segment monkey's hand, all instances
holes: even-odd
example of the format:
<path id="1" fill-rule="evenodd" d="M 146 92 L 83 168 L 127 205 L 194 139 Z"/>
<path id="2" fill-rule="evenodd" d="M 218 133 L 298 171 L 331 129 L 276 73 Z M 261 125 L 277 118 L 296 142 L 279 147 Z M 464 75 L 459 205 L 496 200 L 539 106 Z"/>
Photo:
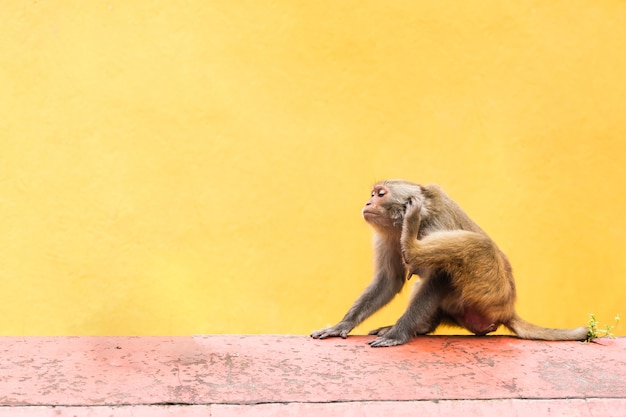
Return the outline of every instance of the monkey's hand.
<path id="1" fill-rule="evenodd" d="M 382 328 L 386 330 L 383 335 L 380 336 L 373 340 L 367 343 L 372 347 L 387 347 L 399 345 L 404 344 L 410 340 L 411 335 L 407 334 L 397 329 L 397 327 L 393 326 L 388 329 Z"/>
<path id="2" fill-rule="evenodd" d="M 327 328 L 318 330 L 311 333 L 311 337 L 318 339 L 324 339 L 330 337 L 340 337 L 344 339 L 347 338 L 348 333 L 355 327 L 347 322 L 343 321 L 332 327 Z"/>
<path id="3" fill-rule="evenodd" d="M 410 262 L 411 261 L 410 248 L 414 247 L 418 237 L 420 227 L 422 202 L 418 197 L 411 197 L 406 204 L 406 208 L 401 235 L 401 249 L 403 261 L 409 267 L 410 275 L 406 278 L 409 278 L 413 274 Z"/>
<path id="4" fill-rule="evenodd" d="M 415 238 L 418 232 L 421 219 L 422 200 L 415 196 L 411 196 L 405 205 L 405 213 L 403 221 L 403 229 L 409 228 L 411 232 L 415 232 Z"/>

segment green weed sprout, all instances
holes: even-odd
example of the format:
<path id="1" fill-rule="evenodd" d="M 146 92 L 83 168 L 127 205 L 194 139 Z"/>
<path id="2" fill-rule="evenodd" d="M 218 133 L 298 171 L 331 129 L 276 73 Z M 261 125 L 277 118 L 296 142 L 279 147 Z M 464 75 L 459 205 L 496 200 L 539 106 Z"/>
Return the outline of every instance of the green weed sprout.
<path id="1" fill-rule="evenodd" d="M 605 325 L 599 329 L 598 321 L 593 313 L 589 314 L 588 331 L 586 342 L 590 342 L 597 338 L 606 337 L 613 338 L 615 337 L 612 331 L 619 323 L 621 318 L 619 314 L 614 317 L 615 323 L 614 325 Z"/>

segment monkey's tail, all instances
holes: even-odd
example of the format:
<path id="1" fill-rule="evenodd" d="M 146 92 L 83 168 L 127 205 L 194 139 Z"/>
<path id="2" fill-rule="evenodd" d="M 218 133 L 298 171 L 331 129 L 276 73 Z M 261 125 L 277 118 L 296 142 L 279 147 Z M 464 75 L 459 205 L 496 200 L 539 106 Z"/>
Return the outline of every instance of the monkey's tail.
<path id="1" fill-rule="evenodd" d="M 506 326 L 519 337 L 524 339 L 558 341 L 581 341 L 587 339 L 588 331 L 588 327 L 580 327 L 572 329 L 558 329 L 541 327 L 528 322 L 515 315 L 511 321 Z"/>

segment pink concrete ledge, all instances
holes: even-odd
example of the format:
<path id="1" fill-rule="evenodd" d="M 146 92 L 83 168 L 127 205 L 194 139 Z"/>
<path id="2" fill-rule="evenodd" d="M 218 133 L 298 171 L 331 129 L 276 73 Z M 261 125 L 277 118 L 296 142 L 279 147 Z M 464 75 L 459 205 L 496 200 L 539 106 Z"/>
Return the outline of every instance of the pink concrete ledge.
<path id="1" fill-rule="evenodd" d="M 379 349 L 370 348 L 365 342 L 371 338 L 359 336 L 319 341 L 305 336 L 197 336 L 189 337 L 0 337 L 0 416 L 221 416 L 274 415 L 278 416 L 349 415 L 437 416 L 442 415 L 525 415 L 626 416 L 626 339 L 602 340 L 598 343 L 524 341 L 510 337 L 455 337 L 439 336 L 421 337 L 404 346 Z"/>

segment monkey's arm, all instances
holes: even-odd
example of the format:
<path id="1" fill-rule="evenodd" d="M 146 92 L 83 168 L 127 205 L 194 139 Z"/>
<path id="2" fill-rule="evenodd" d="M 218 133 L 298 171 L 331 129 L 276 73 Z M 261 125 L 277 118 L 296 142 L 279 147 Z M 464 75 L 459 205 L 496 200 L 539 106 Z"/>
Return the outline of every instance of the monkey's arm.
<path id="1" fill-rule="evenodd" d="M 400 240 L 401 244 L 401 250 L 404 263 L 408 265 L 410 258 L 407 253 L 409 248 L 414 244 L 415 239 L 417 239 L 420 228 L 421 220 L 421 201 L 414 197 L 409 200 L 404 217 L 403 222 L 401 236 Z M 409 278 L 413 271 L 408 270 Z"/>
<path id="2" fill-rule="evenodd" d="M 384 271 L 379 271 L 370 284 L 356 301 L 339 323 L 332 327 L 318 330 L 311 334 L 312 338 L 321 339 L 329 337 L 339 337 L 346 338 L 349 332 L 359 324 L 389 302 L 399 292 L 403 285 L 404 281 L 404 269 L 399 276 L 385 276 Z"/>
<path id="3" fill-rule="evenodd" d="M 310 334 L 314 338 L 338 337 L 346 338 L 351 330 L 379 309 L 391 301 L 396 294 L 402 289 L 405 281 L 405 268 L 401 256 L 398 237 L 387 239 L 377 235 L 375 239 L 375 248 L 376 270 L 373 280 L 351 307 L 342 320 L 333 327 L 319 330 Z"/>

